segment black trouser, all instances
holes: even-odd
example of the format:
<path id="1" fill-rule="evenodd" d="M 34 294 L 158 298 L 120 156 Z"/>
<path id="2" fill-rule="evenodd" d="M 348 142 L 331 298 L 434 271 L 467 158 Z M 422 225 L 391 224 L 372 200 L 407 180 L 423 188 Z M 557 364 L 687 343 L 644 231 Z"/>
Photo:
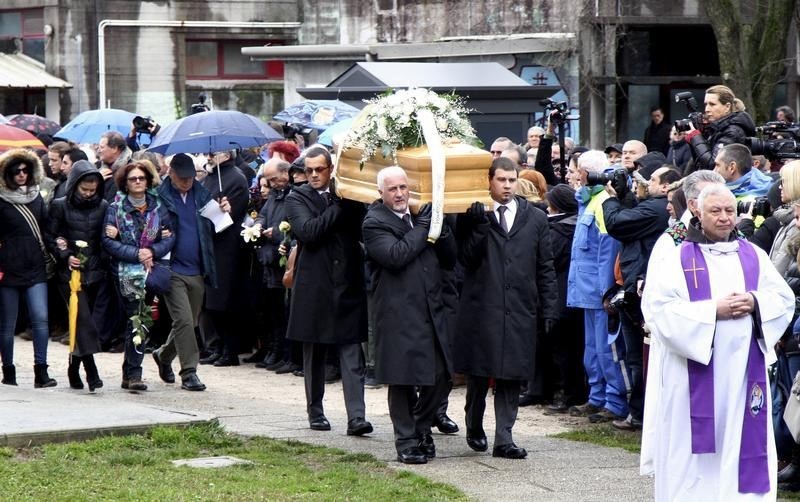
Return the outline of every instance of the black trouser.
<path id="1" fill-rule="evenodd" d="M 291 346 L 290 342 L 286 340 L 287 322 L 286 290 L 283 288 L 265 288 L 264 294 L 265 308 L 265 318 L 268 344 L 272 344 L 273 349 L 277 352 L 280 360 L 289 360 L 291 356 Z"/>
<path id="2" fill-rule="evenodd" d="M 325 370 L 326 354 L 330 348 L 338 350 L 341 369 L 343 391 L 348 420 L 365 417 L 364 388 L 364 360 L 360 343 L 333 345 L 307 342 L 303 344 L 304 370 L 304 375 L 308 417 L 312 420 L 324 414 L 323 401 L 325 386 Z"/>
<path id="3" fill-rule="evenodd" d="M 640 326 L 634 323 L 627 314 L 622 313 L 620 316 L 621 324 L 621 331 L 624 338 L 626 351 L 625 356 L 625 362 L 631 389 L 628 405 L 630 415 L 637 420 L 642 420 L 643 414 L 644 398 L 643 359 L 643 345 L 644 333 Z"/>
<path id="4" fill-rule="evenodd" d="M 431 425 L 438 413 L 442 400 L 446 398 L 450 388 L 450 378 L 441 348 L 435 343 L 435 378 L 432 386 L 419 386 L 419 393 L 417 397 L 417 386 L 411 385 L 397 385 L 389 384 L 388 389 L 388 396 L 389 412 L 393 427 L 396 449 L 398 453 L 408 448 L 417 446 L 423 435 L 430 433 Z"/>
<path id="5" fill-rule="evenodd" d="M 494 446 L 510 444 L 514 441 L 511 432 L 517 416 L 519 401 L 520 381 L 514 380 L 495 379 L 495 388 L 494 405 L 496 426 Z M 489 377 L 466 375 L 467 389 L 465 411 L 465 421 L 468 435 L 479 435 L 483 430 L 483 418 L 486 407 L 486 397 L 489 387 Z"/>
<path id="6" fill-rule="evenodd" d="M 555 388 L 563 391 L 564 403 L 569 406 L 583 404 L 587 399 L 587 390 L 585 369 L 583 365 L 584 339 L 584 319 L 582 309 L 568 309 L 566 316 L 558 320 L 549 337 L 552 345 L 552 358 L 555 369 Z"/>

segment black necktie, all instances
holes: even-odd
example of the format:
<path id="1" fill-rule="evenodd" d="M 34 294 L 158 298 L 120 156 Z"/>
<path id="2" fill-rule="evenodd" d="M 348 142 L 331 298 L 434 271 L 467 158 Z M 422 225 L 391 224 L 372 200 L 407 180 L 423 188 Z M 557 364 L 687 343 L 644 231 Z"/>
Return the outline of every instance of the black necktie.
<path id="1" fill-rule="evenodd" d="M 332 201 L 331 196 L 332 195 L 328 192 L 322 192 L 320 194 L 325 202 L 326 204 L 326 206 L 330 206 Z"/>
<path id="2" fill-rule="evenodd" d="M 413 228 L 411 223 L 410 214 L 407 213 L 402 216 L 402 220 L 407 224 L 409 228 Z"/>
<path id="3" fill-rule="evenodd" d="M 509 208 L 504 205 L 500 205 L 502 206 L 499 206 L 497 212 L 498 210 L 499 218 L 498 216 L 499 223 L 501 227 L 506 234 L 508 234 L 508 228 L 507 223 L 505 217 L 505 213 L 508 209 Z"/>

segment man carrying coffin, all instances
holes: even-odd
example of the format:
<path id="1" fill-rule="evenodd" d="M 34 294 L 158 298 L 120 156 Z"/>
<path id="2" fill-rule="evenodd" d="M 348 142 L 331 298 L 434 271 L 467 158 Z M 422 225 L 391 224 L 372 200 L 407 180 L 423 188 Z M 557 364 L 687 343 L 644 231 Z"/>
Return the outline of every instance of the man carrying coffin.
<path id="1" fill-rule="evenodd" d="M 732 193 L 721 185 L 708 185 L 697 198 L 701 216 L 690 223 L 685 241 L 663 256 L 661 265 L 647 276 L 642 308 L 646 322 L 654 326 L 653 335 L 658 338 L 658 364 L 650 365 L 661 373 L 647 382 L 656 384 L 658 400 L 647 400 L 645 417 L 654 420 L 655 435 L 644 435 L 643 449 L 652 450 L 656 500 L 720 500 L 744 498 L 774 500 L 776 496 L 776 453 L 773 438 L 769 387 L 767 383 L 767 365 L 775 360 L 773 347 L 792 318 L 794 307 L 793 293 L 762 250 L 735 236 L 736 202 Z"/>
<path id="2" fill-rule="evenodd" d="M 431 204 L 423 205 L 415 218 L 408 210 L 409 190 L 407 175 L 400 166 L 383 168 L 376 176 L 381 199 L 371 206 L 363 223 L 363 235 L 371 276 L 376 354 L 376 375 L 378 380 L 388 384 L 388 401 L 399 462 L 418 465 L 436 456 L 430 429 L 442 400 L 449 392 L 450 360 L 447 339 L 447 313 L 442 297 L 443 282 L 439 259 L 454 261 L 456 253 L 454 236 L 446 230 L 433 246 L 427 240 L 431 219 Z"/>

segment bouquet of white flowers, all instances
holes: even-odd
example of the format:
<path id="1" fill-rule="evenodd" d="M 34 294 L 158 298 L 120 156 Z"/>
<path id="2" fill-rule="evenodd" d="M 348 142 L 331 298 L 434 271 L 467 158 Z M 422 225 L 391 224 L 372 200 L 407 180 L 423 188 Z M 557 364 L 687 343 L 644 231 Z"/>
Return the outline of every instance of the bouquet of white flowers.
<path id="1" fill-rule="evenodd" d="M 361 166 L 378 152 L 385 158 L 393 158 L 396 162 L 396 153 L 399 148 L 422 146 L 425 142 L 417 114 L 422 110 L 428 110 L 433 116 L 439 135 L 446 140 L 456 140 L 478 146 L 482 146 L 473 129 L 467 115 L 470 110 L 466 108 L 461 97 L 451 94 L 440 95 L 427 89 L 413 88 L 406 90 L 390 91 L 383 96 L 366 101 L 368 104 L 344 140 L 344 148 L 355 147 L 362 150 Z"/>

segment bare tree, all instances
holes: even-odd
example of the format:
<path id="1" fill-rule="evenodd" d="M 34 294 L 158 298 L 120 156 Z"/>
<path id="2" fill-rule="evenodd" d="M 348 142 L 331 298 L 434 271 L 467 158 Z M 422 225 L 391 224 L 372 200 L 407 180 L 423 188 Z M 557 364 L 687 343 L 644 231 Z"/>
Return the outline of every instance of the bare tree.
<path id="1" fill-rule="evenodd" d="M 757 124 L 769 120 L 775 87 L 784 74 L 786 62 L 787 38 L 798 0 L 700 0 L 717 39 L 720 68 L 722 79 L 746 105 Z"/>

